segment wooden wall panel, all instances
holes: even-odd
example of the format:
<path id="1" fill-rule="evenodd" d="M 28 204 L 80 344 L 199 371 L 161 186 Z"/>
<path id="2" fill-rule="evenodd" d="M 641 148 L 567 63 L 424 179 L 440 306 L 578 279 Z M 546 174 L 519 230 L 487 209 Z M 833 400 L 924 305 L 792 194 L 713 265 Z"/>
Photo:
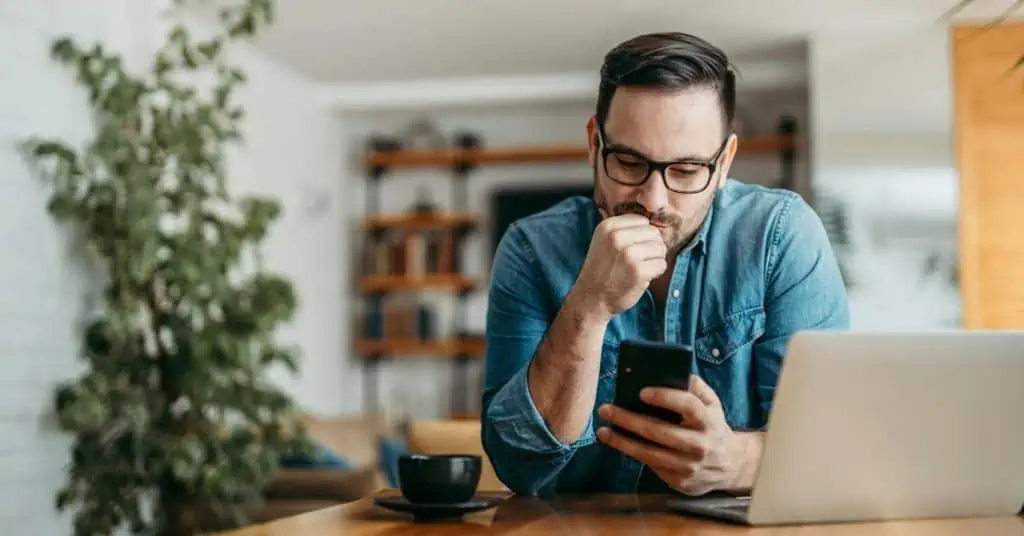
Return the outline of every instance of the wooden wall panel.
<path id="1" fill-rule="evenodd" d="M 978 26 L 954 28 L 952 36 L 955 125 L 954 132 L 956 157 L 960 179 L 959 247 L 964 328 L 977 329 L 1003 329 L 1024 328 L 1024 69 L 1012 70 L 1013 65 L 1024 52 L 1024 23 L 983 29 Z"/>

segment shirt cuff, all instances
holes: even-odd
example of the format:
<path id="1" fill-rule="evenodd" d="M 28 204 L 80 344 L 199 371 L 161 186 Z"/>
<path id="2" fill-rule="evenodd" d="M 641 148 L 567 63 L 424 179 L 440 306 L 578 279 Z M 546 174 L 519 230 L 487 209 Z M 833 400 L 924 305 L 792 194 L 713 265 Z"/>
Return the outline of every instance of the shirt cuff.
<path id="1" fill-rule="evenodd" d="M 539 454 L 570 454 L 579 448 L 593 444 L 596 439 L 593 427 L 593 415 L 592 411 L 583 433 L 576 441 L 570 444 L 561 441 L 551 432 L 533 401 L 529 388 L 527 366 L 518 371 L 495 396 L 488 411 L 488 416 L 502 442 L 516 449 Z"/>

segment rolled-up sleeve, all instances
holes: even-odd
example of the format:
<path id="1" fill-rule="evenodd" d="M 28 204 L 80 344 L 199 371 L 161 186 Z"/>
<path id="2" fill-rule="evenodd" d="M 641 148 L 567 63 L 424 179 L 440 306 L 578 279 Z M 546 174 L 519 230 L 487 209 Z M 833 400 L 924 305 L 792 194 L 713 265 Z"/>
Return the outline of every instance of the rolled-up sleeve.
<path id="1" fill-rule="evenodd" d="M 790 336 L 801 330 L 822 329 L 847 329 L 849 325 L 849 310 L 846 289 L 836 258 L 820 217 L 801 197 L 793 196 L 780 212 L 771 229 L 769 253 L 766 274 L 766 294 L 765 298 L 766 320 L 765 333 L 755 345 L 754 363 L 763 420 L 767 420 L 773 402 L 776 384 Z"/>
<path id="2" fill-rule="evenodd" d="M 539 495 L 552 491 L 558 485 L 558 477 L 577 449 L 595 442 L 593 427 L 590 422 L 583 435 L 572 444 L 563 443 L 553 435 L 533 401 L 528 384 L 528 367 L 557 312 L 544 304 L 552 300 L 545 293 L 535 254 L 519 228 L 514 223 L 501 240 L 495 254 L 490 283 L 486 324 L 486 349 L 482 406 L 482 440 L 484 448 L 498 476 L 513 492 L 523 495 Z"/>

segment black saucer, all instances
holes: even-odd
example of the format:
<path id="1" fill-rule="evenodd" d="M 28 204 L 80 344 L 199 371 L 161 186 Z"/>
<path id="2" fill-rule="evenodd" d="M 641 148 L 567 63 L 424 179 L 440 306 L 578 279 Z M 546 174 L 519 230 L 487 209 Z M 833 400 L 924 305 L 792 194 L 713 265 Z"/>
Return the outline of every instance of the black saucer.
<path id="1" fill-rule="evenodd" d="M 457 519 L 466 514 L 491 508 L 501 503 L 504 499 L 503 495 L 479 493 L 468 501 L 458 503 L 442 504 L 416 503 L 411 502 L 402 495 L 383 495 L 372 498 L 374 503 L 385 508 L 400 512 L 413 514 L 415 521 L 427 521 L 447 519 Z"/>

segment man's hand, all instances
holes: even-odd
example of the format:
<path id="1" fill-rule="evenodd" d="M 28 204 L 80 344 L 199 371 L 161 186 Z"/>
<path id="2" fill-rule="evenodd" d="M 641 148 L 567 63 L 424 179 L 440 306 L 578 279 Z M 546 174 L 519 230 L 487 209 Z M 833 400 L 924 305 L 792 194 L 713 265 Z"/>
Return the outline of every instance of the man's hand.
<path id="1" fill-rule="evenodd" d="M 655 443 L 650 445 L 625 437 L 608 428 L 598 430 L 599 440 L 646 465 L 670 487 L 685 494 L 698 495 L 714 490 L 749 489 L 760 455 L 760 434 L 744 434 L 734 432 L 727 423 L 721 403 L 714 391 L 695 374 L 691 378 L 689 391 L 667 388 L 646 388 L 641 393 L 641 399 L 648 404 L 672 410 L 683 415 L 681 424 L 669 423 L 634 413 L 612 405 L 603 405 L 599 411 L 600 417 Z"/>
<path id="2" fill-rule="evenodd" d="M 582 293 L 582 298 L 609 318 L 635 305 L 652 281 L 664 273 L 667 268 L 667 249 L 660 232 L 645 217 L 635 214 L 624 214 L 619 216 L 605 217 L 594 232 L 588 252 L 574 290 Z"/>

